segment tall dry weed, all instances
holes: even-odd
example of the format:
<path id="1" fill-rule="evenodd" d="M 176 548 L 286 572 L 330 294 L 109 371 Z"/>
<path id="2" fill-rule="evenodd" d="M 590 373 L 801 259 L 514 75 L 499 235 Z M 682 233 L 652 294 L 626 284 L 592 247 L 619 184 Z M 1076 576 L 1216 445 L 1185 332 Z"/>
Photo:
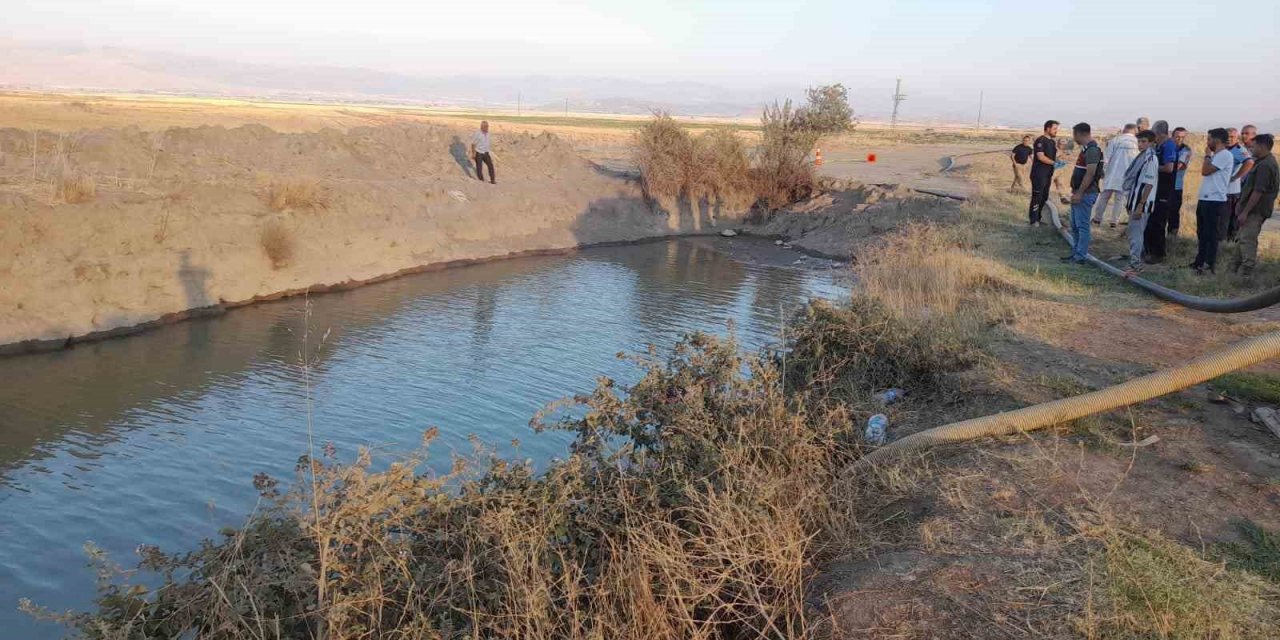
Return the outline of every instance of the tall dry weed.
<path id="1" fill-rule="evenodd" d="M 806 123 L 803 109 L 793 108 L 789 100 L 781 104 L 776 103 L 763 109 L 761 120 L 761 142 L 755 153 L 753 172 L 754 188 L 762 204 L 771 211 L 784 207 L 807 197 L 813 192 L 816 180 L 814 169 L 808 158 L 821 134 Z"/>
<path id="2" fill-rule="evenodd" d="M 87 173 L 75 171 L 65 171 L 59 176 L 57 185 L 59 194 L 62 200 L 70 205 L 92 201 L 96 196 L 96 182 L 93 176 Z"/>
<path id="3" fill-rule="evenodd" d="M 322 211 L 328 209 L 331 203 L 332 196 L 329 190 L 318 180 L 307 178 L 291 178 L 274 181 L 267 187 L 266 200 L 269 208 L 274 211 L 297 210 Z"/>
<path id="4" fill-rule="evenodd" d="M 699 170 L 694 151 L 694 138 L 667 113 L 660 112 L 638 129 L 633 140 L 633 158 L 640 172 L 642 184 L 649 197 L 679 198 L 686 195 L 700 183 Z"/>
<path id="5" fill-rule="evenodd" d="M 289 265 L 294 255 L 294 248 L 292 236 L 286 226 L 280 221 L 272 220 L 264 224 L 260 230 L 259 241 L 264 253 L 271 263 L 273 269 L 279 269 Z"/>

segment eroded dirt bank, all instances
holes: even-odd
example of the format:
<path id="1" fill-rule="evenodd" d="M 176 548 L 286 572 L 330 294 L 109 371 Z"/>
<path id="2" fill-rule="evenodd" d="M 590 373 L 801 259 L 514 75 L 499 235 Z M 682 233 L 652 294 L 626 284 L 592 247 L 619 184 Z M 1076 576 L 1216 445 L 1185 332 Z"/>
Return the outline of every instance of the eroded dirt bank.
<path id="1" fill-rule="evenodd" d="M 738 222 L 742 216 L 711 207 L 665 206 L 646 203 L 637 184 L 594 167 L 552 134 L 495 136 L 498 185 L 475 181 L 467 159 L 468 130 L 439 125 L 406 124 L 290 134 L 260 126 L 179 128 L 147 133 L 133 128 L 96 130 L 64 135 L 0 129 L 0 346 L 9 352 L 48 347 L 82 337 L 288 293 L 339 287 L 436 265 L 684 233 L 708 232 Z M 76 176 L 91 176 L 95 189 L 91 196 L 76 191 Z"/>

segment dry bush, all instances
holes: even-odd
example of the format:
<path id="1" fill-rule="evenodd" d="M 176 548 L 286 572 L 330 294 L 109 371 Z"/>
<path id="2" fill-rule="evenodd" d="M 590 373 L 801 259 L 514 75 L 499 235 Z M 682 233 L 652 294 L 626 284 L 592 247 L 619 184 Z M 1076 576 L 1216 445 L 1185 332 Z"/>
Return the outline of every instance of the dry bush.
<path id="1" fill-rule="evenodd" d="M 687 195 L 690 187 L 696 187 L 699 181 L 696 175 L 697 167 L 694 151 L 694 138 L 667 113 L 657 112 L 653 118 L 638 129 L 633 140 L 633 156 L 641 176 L 641 181 L 648 197 L 661 197 L 676 198 Z"/>
<path id="2" fill-rule="evenodd" d="M 317 180 L 306 178 L 294 178 L 272 182 L 267 189 L 266 198 L 268 206 L 271 210 L 279 212 L 291 209 L 319 211 L 328 209 L 331 201 L 331 194 L 327 188 Z"/>
<path id="3" fill-rule="evenodd" d="M 293 242 L 291 235 L 283 223 L 273 220 L 263 225 L 259 236 L 260 244 L 265 254 L 271 262 L 273 269 L 279 269 L 288 265 L 292 259 L 294 251 Z"/>
<path id="4" fill-rule="evenodd" d="M 745 145 L 734 130 L 719 128 L 706 131 L 695 139 L 695 166 L 700 174 L 698 189 L 699 195 L 721 201 L 734 202 L 746 196 L 751 198 L 750 162 Z"/>
<path id="5" fill-rule="evenodd" d="M 64 172 L 58 179 L 58 192 L 63 201 L 69 204 L 74 204 L 88 202 L 94 199 L 96 195 L 96 181 L 92 175 L 81 172 Z"/>
<path id="6" fill-rule="evenodd" d="M 775 210 L 807 197 L 813 192 L 815 183 L 815 171 L 808 158 L 819 137 L 819 133 L 806 124 L 803 110 L 793 108 L 789 100 L 781 105 L 776 103 L 764 109 L 761 120 L 762 136 L 754 161 L 753 175 L 754 189 L 762 204 L 769 210 Z"/>

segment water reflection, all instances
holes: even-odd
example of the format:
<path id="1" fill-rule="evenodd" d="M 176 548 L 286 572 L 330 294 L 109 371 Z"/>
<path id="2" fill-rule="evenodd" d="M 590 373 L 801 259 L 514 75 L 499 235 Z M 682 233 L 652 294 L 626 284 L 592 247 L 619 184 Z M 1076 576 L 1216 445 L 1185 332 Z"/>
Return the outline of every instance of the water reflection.
<path id="1" fill-rule="evenodd" d="M 259 305 L 118 340 L 85 345 L 67 351 L 0 360 L 0 627 L 15 637 L 57 637 L 57 627 L 35 624 L 13 610 L 18 597 L 27 596 L 56 609 L 86 606 L 92 594 L 92 573 L 83 567 L 82 544 L 91 539 L 125 563 L 139 542 L 177 548 L 239 521 L 255 505 L 249 479 L 260 470 L 286 478 L 307 440 L 308 397 L 316 438 L 349 452 L 362 445 L 393 452 L 414 447 L 426 426 L 439 425 L 443 449 L 469 450 L 468 434 L 499 445 L 521 438 L 521 454 L 543 460 L 563 452 L 567 434 L 529 434 L 526 421 L 547 402 L 591 387 L 597 374 L 632 381 L 639 372 L 613 354 L 670 344 L 681 334 L 696 329 L 720 331 L 732 320 L 745 345 L 757 345 L 772 338 L 778 310 L 813 294 L 836 295 L 840 290 L 823 275 L 741 264 L 697 241 L 671 242 L 584 251 L 573 256 L 521 259 L 414 276 L 336 294 Z M 305 379 L 298 365 L 304 337 L 312 368 Z"/>

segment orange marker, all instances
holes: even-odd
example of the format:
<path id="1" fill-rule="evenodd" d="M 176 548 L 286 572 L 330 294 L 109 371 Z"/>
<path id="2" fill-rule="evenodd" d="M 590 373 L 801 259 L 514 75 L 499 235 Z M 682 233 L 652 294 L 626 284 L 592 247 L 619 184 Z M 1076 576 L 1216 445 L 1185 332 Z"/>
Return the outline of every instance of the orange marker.
<path id="1" fill-rule="evenodd" d="M 877 159 L 877 157 L 875 153 L 869 153 L 866 158 L 867 163 L 875 163 Z"/>
<path id="2" fill-rule="evenodd" d="M 816 153 L 815 166 L 821 166 L 823 163 L 822 153 L 820 149 L 816 149 Z"/>

